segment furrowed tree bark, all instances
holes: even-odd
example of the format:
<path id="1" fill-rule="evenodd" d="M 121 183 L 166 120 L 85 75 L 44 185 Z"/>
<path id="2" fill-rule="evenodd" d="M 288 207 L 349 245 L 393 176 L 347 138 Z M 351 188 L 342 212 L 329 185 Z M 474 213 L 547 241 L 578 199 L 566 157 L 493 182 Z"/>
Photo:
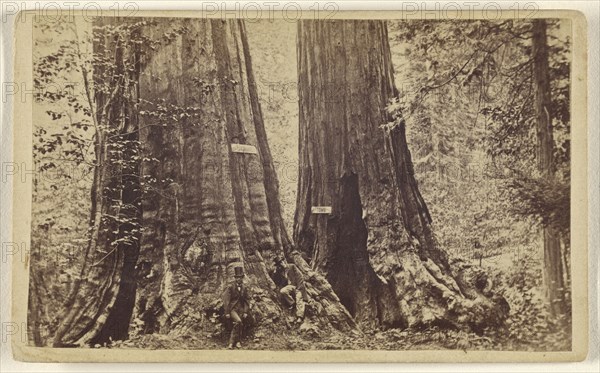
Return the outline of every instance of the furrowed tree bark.
<path id="1" fill-rule="evenodd" d="M 390 116 L 385 107 L 398 94 L 395 87 L 386 27 L 384 21 L 306 21 L 298 22 L 298 45 L 300 132 L 298 199 L 294 225 L 294 238 L 300 249 L 311 257 L 312 266 L 324 274 L 343 303 L 357 320 L 363 323 L 376 322 L 389 327 L 412 327 L 434 325 L 468 326 L 476 330 L 502 322 L 508 312 L 505 300 L 490 294 L 486 275 L 463 263 L 450 261 L 445 251 L 437 245 L 431 226 L 431 217 L 417 186 L 410 154 L 406 141 L 404 122 L 400 115 Z M 313 206 L 331 206 L 331 215 L 311 213 Z"/>
<path id="2" fill-rule="evenodd" d="M 297 263 L 306 275 L 310 293 L 317 306 L 311 316 L 312 320 L 325 328 L 352 329 L 355 324 L 325 279 L 313 272 L 299 256 L 291 253 L 291 244 L 282 222 L 277 179 L 264 128 L 243 22 L 238 20 L 201 19 L 163 20 L 157 19 L 154 26 L 147 29 L 148 38 L 155 39 L 177 32 L 169 43 L 149 54 L 140 82 L 142 122 L 140 126 L 145 158 L 142 172 L 146 191 L 143 204 L 143 220 L 144 230 L 137 274 L 139 288 L 134 316 L 141 333 L 157 333 L 179 335 L 201 331 L 210 334 L 216 330 L 209 321 L 219 311 L 223 290 L 232 277 L 234 267 L 243 265 L 255 305 L 252 313 L 260 327 L 277 328 L 285 321 L 277 290 L 268 273 L 276 256 L 283 255 Z M 248 154 L 237 152 L 236 144 L 253 147 Z M 147 115 L 154 111 L 169 113 L 165 115 Z"/>
<path id="3" fill-rule="evenodd" d="M 139 161 L 136 157 L 138 132 L 137 112 L 132 108 L 138 97 L 138 68 L 135 45 L 130 44 L 129 34 L 118 31 L 128 24 L 115 19 L 110 21 L 99 19 L 93 25 L 106 28 L 104 33 L 94 42 L 94 56 L 106 63 L 94 65 L 93 77 L 95 89 L 93 98 L 87 75 L 84 79 L 95 128 L 95 166 L 90 197 L 92 201 L 89 235 L 84 264 L 65 305 L 66 312 L 54 337 L 54 346 L 63 347 L 102 343 L 114 340 L 127 338 L 129 321 L 132 312 L 135 289 L 134 269 L 139 250 L 140 189 L 138 175 Z"/>
<path id="4" fill-rule="evenodd" d="M 554 157 L 554 146 L 551 111 L 551 96 L 547 37 L 546 32 L 547 28 L 546 21 L 542 19 L 533 20 L 532 53 L 534 60 L 533 68 L 534 82 L 535 112 L 538 144 L 538 169 L 544 178 L 553 179 L 555 170 Z M 570 314 L 570 304 L 568 294 L 569 288 L 570 270 L 565 246 L 561 244 L 560 235 L 556 228 L 552 226 L 543 227 L 544 255 L 544 277 L 546 289 L 546 294 L 551 313 L 555 316 L 566 315 Z"/>

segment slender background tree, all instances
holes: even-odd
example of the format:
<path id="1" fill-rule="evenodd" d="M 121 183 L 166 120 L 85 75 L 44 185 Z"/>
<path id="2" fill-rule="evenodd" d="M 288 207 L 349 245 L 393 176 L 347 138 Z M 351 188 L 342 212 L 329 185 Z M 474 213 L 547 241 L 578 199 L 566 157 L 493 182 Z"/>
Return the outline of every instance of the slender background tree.
<path id="1" fill-rule="evenodd" d="M 538 162 L 538 169 L 544 182 L 551 184 L 555 182 L 555 175 L 554 145 L 552 123 L 552 106 L 550 82 L 549 64 L 546 20 L 541 19 L 533 21 L 532 40 L 533 78 L 536 128 L 538 144 L 537 158 Z M 544 252 L 544 272 L 550 309 L 554 316 L 570 314 L 570 302 L 568 298 L 568 283 L 570 279 L 569 266 L 570 261 L 565 247 L 560 241 L 559 231 L 552 225 L 548 225 L 543 228 Z"/>

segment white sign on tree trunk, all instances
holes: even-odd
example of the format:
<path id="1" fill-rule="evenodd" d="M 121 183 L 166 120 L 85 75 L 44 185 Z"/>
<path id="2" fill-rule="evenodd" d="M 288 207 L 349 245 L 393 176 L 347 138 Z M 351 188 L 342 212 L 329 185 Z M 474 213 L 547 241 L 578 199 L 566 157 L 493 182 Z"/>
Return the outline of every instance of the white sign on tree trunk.
<path id="1" fill-rule="evenodd" d="M 234 144 L 236 143 L 230 145 L 233 153 L 258 154 L 256 147 L 252 145 L 242 144 Z"/>
<path id="2" fill-rule="evenodd" d="M 311 208 L 311 212 L 314 214 L 331 214 L 332 210 L 332 207 L 330 206 L 314 206 Z"/>

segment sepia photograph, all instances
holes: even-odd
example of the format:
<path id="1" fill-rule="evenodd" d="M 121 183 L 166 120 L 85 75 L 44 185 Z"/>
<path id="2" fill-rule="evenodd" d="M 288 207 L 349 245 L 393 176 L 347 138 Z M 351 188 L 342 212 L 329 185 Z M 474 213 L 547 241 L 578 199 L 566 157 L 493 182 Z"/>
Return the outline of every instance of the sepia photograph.
<path id="1" fill-rule="evenodd" d="M 38 17 L 31 22 L 30 72 L 34 88 L 29 110 L 31 148 L 22 149 L 33 162 L 27 227 L 31 236 L 26 268 L 25 346 L 50 351 L 97 351 L 127 353 L 178 350 L 224 350 L 219 362 L 244 351 L 298 352 L 339 351 L 431 352 L 430 361 L 443 360 L 445 352 L 460 352 L 455 361 L 469 361 L 468 352 L 572 353 L 563 359 L 584 359 L 588 347 L 573 348 L 579 332 L 587 342 L 587 322 L 577 329 L 573 313 L 587 309 L 586 271 L 581 271 L 579 299 L 574 297 L 574 261 L 587 268 L 586 237 L 574 243 L 573 227 L 587 234 L 586 221 L 573 224 L 579 211 L 587 217 L 586 195 L 574 206 L 574 170 L 587 164 L 574 164 L 572 143 L 575 126 L 585 135 L 587 123 L 573 120 L 576 103 L 585 111 L 585 96 L 574 95 L 574 14 L 511 18 L 418 19 L 397 17 L 345 16 L 344 12 L 302 19 L 212 18 L 151 13 L 132 17 Z"/>

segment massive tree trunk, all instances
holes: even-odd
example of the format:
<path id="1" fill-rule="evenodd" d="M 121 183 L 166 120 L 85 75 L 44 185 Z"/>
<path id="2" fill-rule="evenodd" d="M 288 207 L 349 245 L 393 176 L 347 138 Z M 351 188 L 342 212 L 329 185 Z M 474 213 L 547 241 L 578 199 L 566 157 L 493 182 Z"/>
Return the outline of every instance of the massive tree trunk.
<path id="1" fill-rule="evenodd" d="M 150 40 L 171 34 L 171 40 L 148 55 L 140 82 L 141 136 L 145 158 L 142 173 L 146 189 L 143 208 L 144 231 L 137 273 L 139 288 L 136 301 L 135 315 L 142 333 L 184 334 L 202 329 L 204 335 L 212 329 L 209 320 L 219 308 L 222 293 L 236 266 L 244 266 L 255 306 L 252 312 L 257 322 L 268 328 L 273 328 L 285 321 L 277 290 L 268 273 L 276 256 L 285 255 L 300 266 L 309 280 L 309 293 L 323 307 L 317 307 L 310 317 L 325 327 L 329 325 L 339 329 L 354 328 L 353 321 L 323 277 L 314 274 L 300 257 L 291 254 L 291 244 L 283 224 L 279 202 L 278 183 L 268 145 L 255 85 L 243 21 L 208 19 L 157 20 L 146 30 Z"/>
<path id="2" fill-rule="evenodd" d="M 467 325 L 477 330 L 503 320 L 508 312 L 505 300 L 488 294 L 487 276 L 464 263 L 451 262 L 444 250 L 437 245 L 431 227 L 431 218 L 417 186 L 405 134 L 405 124 L 399 113 L 391 117 L 385 107 L 396 94 L 386 27 L 384 21 L 300 21 L 298 29 L 298 47 L 300 118 L 300 169 L 297 205 L 294 226 L 294 237 L 301 250 L 311 257 L 312 266 L 324 273 L 343 303 L 359 322 L 379 322 L 386 326 L 399 327 L 441 324 L 460 327 Z M 332 207 L 331 214 L 311 213 L 314 206 Z"/>
<path id="3" fill-rule="evenodd" d="M 95 131 L 94 135 L 95 155 L 93 182 L 90 195 L 92 204 L 89 225 L 89 234 L 84 263 L 67 301 L 65 314 L 54 338 L 54 346 L 66 346 L 106 342 L 110 339 L 122 339 L 127 337 L 129 321 L 132 312 L 135 289 L 134 269 L 139 251 L 140 198 L 139 171 L 137 112 L 133 108 L 138 96 L 138 81 L 137 44 L 132 42 L 136 35 L 127 29 L 127 23 L 120 25 L 114 20 L 109 22 L 99 21 L 94 25 L 104 30 L 94 43 L 94 58 L 93 85 L 89 83 L 84 62 L 80 67 L 83 71 L 85 87 Z"/>
<path id="4" fill-rule="evenodd" d="M 96 165 L 91 193 L 90 238 L 83 267 L 67 304 L 67 310 L 54 341 L 55 347 L 102 343 L 129 337 L 130 325 L 135 325 L 137 333 L 169 333 L 182 334 L 202 331 L 202 336 L 213 324 L 209 321 L 219 309 L 222 291 L 232 276 L 233 266 L 244 266 L 256 308 L 252 311 L 257 321 L 270 328 L 285 324 L 285 314 L 279 305 L 278 292 L 268 274 L 276 256 L 284 255 L 304 272 L 314 307 L 310 307 L 309 319 L 323 328 L 354 329 L 354 322 L 325 279 L 312 271 L 302 258 L 294 253 L 282 219 L 278 193 L 278 183 L 268 145 L 252 71 L 243 21 L 200 20 L 116 20 L 99 22 L 105 26 L 104 35 L 94 41 L 94 70 L 96 145 Z M 240 153 L 236 144 L 246 145 Z M 90 93 L 93 85 L 85 83 Z"/>
<path id="5" fill-rule="evenodd" d="M 542 19 L 533 20 L 532 53 L 534 60 L 533 68 L 535 100 L 535 110 L 538 145 L 537 150 L 538 168 L 543 178 L 553 179 L 555 170 L 554 159 L 554 145 L 551 112 L 551 98 L 547 40 L 546 29 L 546 21 Z M 560 236 L 558 230 L 552 226 L 543 228 L 544 251 L 544 275 L 547 297 L 551 313 L 556 316 L 570 314 L 570 304 L 568 297 L 570 273 L 569 260 L 566 256 L 567 251 L 565 246 L 561 244 Z"/>

